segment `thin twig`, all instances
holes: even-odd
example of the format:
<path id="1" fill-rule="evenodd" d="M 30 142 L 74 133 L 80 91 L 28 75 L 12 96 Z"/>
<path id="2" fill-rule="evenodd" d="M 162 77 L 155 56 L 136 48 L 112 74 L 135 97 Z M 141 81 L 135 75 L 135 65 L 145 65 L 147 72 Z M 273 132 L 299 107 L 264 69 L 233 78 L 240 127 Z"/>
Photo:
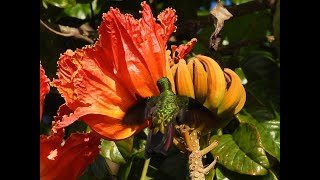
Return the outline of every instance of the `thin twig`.
<path id="1" fill-rule="evenodd" d="M 58 35 L 66 37 L 70 37 L 74 35 L 73 34 L 69 34 L 63 33 L 60 32 L 55 30 L 45 23 L 40 19 L 40 24 L 47 29 L 52 32 Z"/>
<path id="2" fill-rule="evenodd" d="M 219 142 L 215 141 L 213 142 L 208 146 L 200 151 L 200 155 L 203 156 L 209 152 L 213 149 L 219 144 L 217 143 Z"/>
<path id="3" fill-rule="evenodd" d="M 214 168 L 214 167 L 216 163 L 219 158 L 220 157 L 216 156 L 213 162 L 211 162 L 205 169 L 204 167 L 203 173 L 206 174 L 213 168 Z"/>
<path id="4" fill-rule="evenodd" d="M 73 37 L 77 38 L 82 39 L 90 43 L 94 43 L 94 41 L 87 36 L 84 35 L 80 33 L 80 29 L 72 27 L 60 25 L 53 24 L 48 22 L 44 22 L 44 21 L 40 19 L 40 28 L 42 27 L 51 32 L 58 35 L 65 37 Z M 88 34 L 90 33 L 88 32 L 83 32 Z"/>

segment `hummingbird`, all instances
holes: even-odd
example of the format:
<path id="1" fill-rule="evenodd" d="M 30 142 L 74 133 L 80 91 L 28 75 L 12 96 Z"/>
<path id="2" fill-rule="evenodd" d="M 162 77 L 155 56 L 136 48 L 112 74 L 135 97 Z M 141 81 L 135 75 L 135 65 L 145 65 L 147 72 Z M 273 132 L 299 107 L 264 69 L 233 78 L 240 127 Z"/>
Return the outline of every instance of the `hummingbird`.
<path id="1" fill-rule="evenodd" d="M 191 97 L 176 95 L 172 90 L 171 83 L 167 77 L 162 77 L 157 82 L 157 86 L 161 94 L 157 96 L 151 96 L 138 101 L 138 103 L 130 108 L 126 113 L 122 121 L 125 125 L 137 125 L 142 124 L 146 119 L 151 119 L 151 127 L 150 125 L 144 154 L 145 160 L 159 153 L 166 155 L 172 143 L 175 132 L 175 126 L 183 124 L 192 124 L 196 126 L 204 121 L 209 123 L 205 125 L 215 129 L 219 128 L 219 123 L 214 113 L 205 107 L 199 102 Z"/>

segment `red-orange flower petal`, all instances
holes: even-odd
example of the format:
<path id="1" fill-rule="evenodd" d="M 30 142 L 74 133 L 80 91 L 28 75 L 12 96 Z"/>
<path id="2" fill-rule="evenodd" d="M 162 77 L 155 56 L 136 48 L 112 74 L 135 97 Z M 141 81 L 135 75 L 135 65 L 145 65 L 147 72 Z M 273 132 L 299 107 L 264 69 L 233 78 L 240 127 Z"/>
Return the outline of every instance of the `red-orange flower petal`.
<path id="1" fill-rule="evenodd" d="M 48 94 L 50 90 L 50 86 L 49 84 L 50 80 L 49 79 L 46 75 L 44 70 L 41 64 L 40 62 L 40 123 L 42 119 L 43 103 L 44 99 L 47 94 Z"/>
<path id="2" fill-rule="evenodd" d="M 74 112 L 63 117 L 63 120 L 56 124 L 56 128 L 62 128 L 67 126 L 79 119 L 84 120 L 93 130 L 98 132 L 107 139 L 121 139 L 129 137 L 137 131 L 147 126 L 147 123 L 137 127 L 125 127 L 121 124 L 121 120 L 125 114 L 126 110 L 137 101 L 130 90 L 111 72 L 112 68 L 103 64 L 105 61 L 103 49 L 98 46 L 94 46 L 92 47 L 86 47 L 73 52 L 70 50 L 61 56 L 58 62 L 59 69 L 57 74 L 59 78 L 53 80 L 52 85 L 56 86 L 58 90 L 64 98 L 68 107 L 74 111 Z M 128 132 L 125 137 L 113 133 L 107 129 L 103 130 L 99 129 L 102 127 L 108 127 L 123 135 L 122 131 Z M 91 118 L 87 115 L 100 115 L 99 119 Z"/>
<path id="3" fill-rule="evenodd" d="M 129 88 L 134 90 L 134 92 L 143 97 L 147 97 L 159 92 L 156 85 L 157 80 L 166 75 L 166 44 L 170 35 L 176 28 L 173 24 L 176 20 L 175 11 L 169 8 L 162 12 L 158 17 L 160 24 L 156 23 L 155 19 L 149 6 L 143 1 L 141 4 L 143 10 L 139 12 L 142 14 L 142 18 L 138 20 L 129 14 L 121 14 L 118 8 L 111 8 L 108 12 L 103 14 L 103 21 L 99 27 L 100 38 L 97 44 L 101 45 L 106 52 L 106 58 L 113 62 L 115 67 L 115 73 Z"/>
<path id="4" fill-rule="evenodd" d="M 164 11 L 158 16 L 160 24 L 156 23 L 149 6 L 144 2 L 140 4 L 143 8 L 141 12 L 142 18 L 137 20 L 128 14 L 122 15 L 118 9 L 111 8 L 108 13 L 103 14 L 103 21 L 99 27 L 100 38 L 92 47 L 87 47 L 73 51 L 69 50 L 60 57 L 58 63 L 59 68 L 57 74 L 59 78 L 54 80 L 52 85 L 57 87 L 58 90 L 64 98 L 68 107 L 75 112 L 63 116 L 62 121 L 57 122 L 56 128 L 62 128 L 67 126 L 79 119 L 84 121 L 96 132 L 108 139 L 113 140 L 125 139 L 138 132 L 149 125 L 148 121 L 141 125 L 128 127 L 122 124 L 121 121 L 127 109 L 137 102 L 137 96 L 146 97 L 159 94 L 156 84 L 156 81 L 167 74 L 166 49 L 166 44 L 170 35 L 176 28 L 173 24 L 176 20 L 175 11 L 169 8 Z"/>
<path id="5" fill-rule="evenodd" d="M 174 61 L 178 62 L 180 59 L 184 59 L 186 56 L 191 50 L 197 41 L 197 39 L 196 38 L 192 38 L 187 44 L 183 44 L 179 45 L 179 47 L 174 50 L 177 51 L 177 55 L 178 54 L 175 58 L 177 59 Z"/>
<path id="6" fill-rule="evenodd" d="M 150 125 L 150 121 L 146 121 L 145 124 L 138 126 L 132 126 L 128 127 L 124 125 L 121 123 L 121 119 L 112 118 L 107 116 L 96 114 L 87 114 L 86 116 L 82 116 L 81 119 L 82 120 L 91 127 L 91 129 L 101 135 L 106 139 L 111 140 L 119 140 L 124 139 L 131 136 L 136 133 L 141 131 L 142 130 L 146 127 Z M 60 128 L 70 124 L 76 119 L 78 118 L 78 113 L 73 113 L 71 109 L 65 104 L 64 104 L 60 106 L 56 116 L 55 117 L 55 121 L 57 121 L 53 127 L 52 129 L 55 131 L 59 130 Z"/>
<path id="7" fill-rule="evenodd" d="M 64 136 L 63 129 L 61 129 L 56 133 L 54 133 L 50 136 L 40 135 L 40 179 L 44 180 L 61 179 L 75 180 L 83 174 L 88 165 L 92 163 L 98 154 L 99 152 L 100 138 L 96 134 L 90 133 L 74 133 L 67 139 L 62 146 Z"/>

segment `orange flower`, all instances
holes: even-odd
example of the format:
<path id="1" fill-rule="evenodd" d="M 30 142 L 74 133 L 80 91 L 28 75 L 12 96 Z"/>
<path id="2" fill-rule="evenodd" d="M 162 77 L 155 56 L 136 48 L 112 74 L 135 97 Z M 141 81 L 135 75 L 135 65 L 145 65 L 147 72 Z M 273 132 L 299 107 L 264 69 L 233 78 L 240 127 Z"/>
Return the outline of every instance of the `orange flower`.
<path id="1" fill-rule="evenodd" d="M 50 81 L 45 74 L 45 72 L 40 62 L 40 123 L 42 119 L 43 102 L 45 97 L 48 93 L 49 93 L 50 89 L 49 83 Z"/>
<path id="2" fill-rule="evenodd" d="M 83 174 L 87 166 L 93 162 L 99 152 L 100 137 L 96 134 L 92 133 L 75 133 L 70 136 L 65 142 L 64 137 L 64 128 L 56 130 L 53 121 L 53 127 L 51 130 L 51 135 L 48 136 L 44 135 L 40 135 L 40 177 L 42 180 L 61 179 L 76 179 Z M 49 80 L 45 74 L 44 70 L 40 63 L 40 118 L 41 120 L 42 107 L 42 103 L 46 95 L 49 91 L 48 84 Z M 56 120 L 61 119 L 60 113 L 65 114 L 69 109 L 63 106 L 61 106 L 57 117 L 55 117 Z"/>
<path id="3" fill-rule="evenodd" d="M 129 14 L 121 14 L 119 10 L 111 7 L 108 12 L 103 14 L 103 20 L 98 30 L 100 34 L 99 40 L 92 46 L 87 46 L 81 49 L 74 51 L 69 50 L 60 56 L 58 63 L 58 79 L 54 79 L 52 85 L 55 86 L 65 100 L 68 107 L 74 111 L 74 112 L 63 117 L 62 121 L 56 123 L 56 128 L 63 128 L 80 119 L 90 126 L 90 128 L 101 135 L 106 139 L 111 140 L 121 140 L 129 137 L 149 126 L 150 122 L 148 121 L 141 125 L 130 126 L 124 125 L 121 121 L 129 107 L 133 106 L 139 99 L 154 95 L 158 95 L 159 91 L 156 85 L 156 81 L 162 77 L 166 76 L 173 81 L 169 66 L 166 60 L 166 44 L 172 32 L 176 31 L 175 20 L 177 20 L 174 9 L 168 8 L 158 15 L 158 20 L 160 24 L 156 22 L 149 5 L 142 1 L 142 18 L 138 20 Z"/>

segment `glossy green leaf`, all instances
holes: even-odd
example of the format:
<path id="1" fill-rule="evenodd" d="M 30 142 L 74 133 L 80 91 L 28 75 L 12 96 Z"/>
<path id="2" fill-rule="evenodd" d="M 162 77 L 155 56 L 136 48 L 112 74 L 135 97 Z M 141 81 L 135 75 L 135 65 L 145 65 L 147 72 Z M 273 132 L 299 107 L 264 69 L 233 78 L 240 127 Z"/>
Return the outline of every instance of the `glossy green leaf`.
<path id="1" fill-rule="evenodd" d="M 268 121 L 261 123 L 262 127 L 264 128 L 267 133 L 268 131 L 268 133 L 276 144 L 280 147 L 280 121 L 276 120 L 271 120 L 273 121 Z"/>
<path id="2" fill-rule="evenodd" d="M 123 156 L 125 158 L 129 156 L 132 151 L 133 147 L 133 142 L 134 136 L 131 137 L 124 140 L 119 141 L 115 141 L 115 143 L 117 146 L 120 152 Z"/>
<path id="3" fill-rule="evenodd" d="M 54 6 L 61 8 L 66 8 L 71 7 L 75 5 L 76 5 L 76 0 L 42 0 Z"/>
<path id="4" fill-rule="evenodd" d="M 101 9 L 98 5 L 97 0 L 93 0 L 92 5 L 92 11 L 90 6 L 91 5 L 87 3 L 85 4 L 79 4 L 79 3 L 74 6 L 67 8 L 64 11 L 64 13 L 71 17 L 72 17 L 84 20 L 85 19 L 89 18 L 98 13 L 99 13 L 100 9 Z"/>
<path id="5" fill-rule="evenodd" d="M 278 180 L 278 178 L 274 172 L 270 170 L 269 169 L 269 173 L 265 176 L 261 179 L 263 180 Z"/>
<path id="6" fill-rule="evenodd" d="M 219 168 L 216 168 L 216 179 L 219 180 L 227 180 L 229 179 L 225 177 Z"/>
<path id="7" fill-rule="evenodd" d="M 242 111 L 242 112 L 236 115 L 236 116 L 240 123 L 248 123 L 254 125 L 258 131 L 260 135 L 261 141 L 262 146 L 264 150 L 274 157 L 280 162 L 280 123 L 278 122 L 274 122 L 274 121 L 261 124 L 248 113 L 244 111 Z"/>
<path id="8" fill-rule="evenodd" d="M 229 170 L 223 167 L 219 166 L 216 169 L 216 180 L 278 180 L 277 176 L 271 171 L 270 169 L 266 175 L 256 175 L 258 176 L 248 175 L 240 174 Z"/>
<path id="9" fill-rule="evenodd" d="M 248 156 L 253 160 L 266 168 L 270 168 L 270 164 L 268 160 L 267 156 L 263 148 L 262 148 L 260 135 L 257 130 L 253 125 L 246 123 L 242 123 L 238 127 L 233 134 L 233 136 L 234 140 L 241 150 Z"/>
<path id="10" fill-rule="evenodd" d="M 102 142 L 100 146 L 100 154 L 104 157 L 116 163 L 126 163 L 125 159 L 124 159 L 119 150 L 115 142 L 114 141 L 102 140 Z"/>
<path id="11" fill-rule="evenodd" d="M 211 151 L 212 156 L 219 156 L 219 160 L 218 163 L 222 165 L 228 169 L 239 173 L 241 174 L 254 175 L 264 175 L 268 173 L 268 170 L 254 161 L 241 150 L 234 140 L 231 134 L 225 134 L 223 135 L 215 135 L 210 138 L 211 143 L 215 140 L 219 141 L 218 142 L 218 146 Z"/>

